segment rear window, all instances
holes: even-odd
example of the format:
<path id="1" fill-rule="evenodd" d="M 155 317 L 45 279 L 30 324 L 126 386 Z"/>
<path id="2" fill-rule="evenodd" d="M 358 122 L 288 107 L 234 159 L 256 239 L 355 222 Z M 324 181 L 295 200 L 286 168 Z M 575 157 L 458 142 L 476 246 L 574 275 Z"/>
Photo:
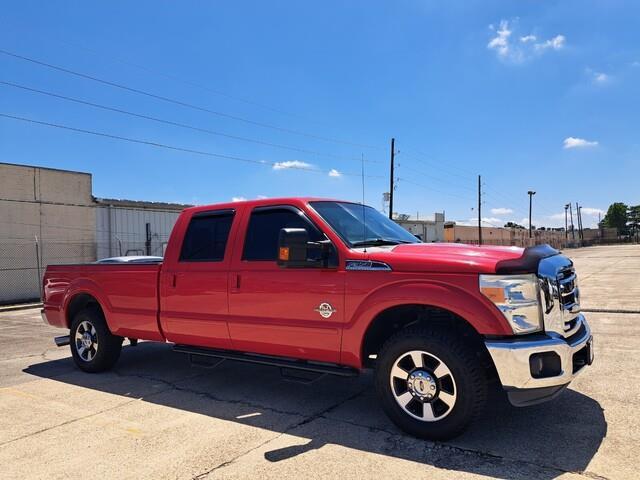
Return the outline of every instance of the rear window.
<path id="1" fill-rule="evenodd" d="M 209 262 L 222 261 L 224 258 L 225 250 L 235 211 L 228 210 L 224 211 L 195 213 L 190 222 L 186 232 L 180 256 L 180 262 Z"/>

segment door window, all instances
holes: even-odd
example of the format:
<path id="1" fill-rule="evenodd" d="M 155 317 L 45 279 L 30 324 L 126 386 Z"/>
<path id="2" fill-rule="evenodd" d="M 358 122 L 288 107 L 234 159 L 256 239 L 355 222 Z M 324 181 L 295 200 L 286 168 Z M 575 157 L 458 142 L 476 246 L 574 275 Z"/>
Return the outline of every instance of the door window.
<path id="1" fill-rule="evenodd" d="M 305 228 L 309 234 L 309 240 L 315 242 L 324 240 L 325 236 L 306 218 L 302 212 L 294 208 L 280 207 L 282 208 L 257 209 L 252 212 L 247 230 L 242 259 L 249 261 L 276 261 L 278 254 L 278 243 L 279 233 L 282 228 Z"/>
<path id="2" fill-rule="evenodd" d="M 234 212 L 230 210 L 225 211 L 209 212 L 203 212 L 195 214 L 190 221 L 184 239 L 181 251 L 180 258 L 180 262 L 218 262 L 223 260 L 229 234 L 234 216 Z"/>

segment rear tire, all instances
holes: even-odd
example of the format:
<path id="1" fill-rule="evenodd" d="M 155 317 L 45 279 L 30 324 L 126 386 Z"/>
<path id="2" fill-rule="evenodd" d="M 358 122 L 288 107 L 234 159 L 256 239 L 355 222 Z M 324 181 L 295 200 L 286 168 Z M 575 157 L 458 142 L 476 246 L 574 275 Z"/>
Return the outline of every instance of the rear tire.
<path id="1" fill-rule="evenodd" d="M 98 308 L 89 307 L 78 312 L 72 320 L 70 332 L 70 347 L 73 359 L 76 365 L 85 372 L 94 373 L 105 371 L 111 369 L 118 359 L 122 348 L 123 337 L 115 336 L 110 332 L 102 313 Z"/>
<path id="2" fill-rule="evenodd" d="M 399 332 L 386 342 L 378 355 L 375 377 L 376 389 L 384 410 L 391 420 L 401 429 L 417 437 L 432 440 L 447 440 L 461 434 L 474 419 L 481 414 L 486 402 L 487 390 L 487 380 L 481 363 L 474 350 L 460 338 L 444 330 L 435 328 L 410 328 Z"/>

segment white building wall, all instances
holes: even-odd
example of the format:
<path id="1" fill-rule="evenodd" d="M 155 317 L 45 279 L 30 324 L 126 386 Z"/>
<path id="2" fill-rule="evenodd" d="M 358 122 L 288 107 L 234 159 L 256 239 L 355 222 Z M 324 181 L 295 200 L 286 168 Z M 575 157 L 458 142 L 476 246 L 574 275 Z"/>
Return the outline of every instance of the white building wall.
<path id="1" fill-rule="evenodd" d="M 91 175 L 86 173 L 10 164 L 0 162 L 0 303 L 37 299 L 40 294 L 40 278 L 47 264 L 90 262 L 95 260 L 95 214 L 91 189 Z"/>
<path id="2" fill-rule="evenodd" d="M 132 255 L 146 255 L 146 224 L 149 223 L 151 236 L 150 255 L 163 256 L 165 247 L 172 229 L 181 211 L 174 209 L 163 210 L 159 209 L 139 208 L 116 205 L 102 205 L 96 208 L 96 225 L 97 255 L 98 259 L 115 256 Z"/>

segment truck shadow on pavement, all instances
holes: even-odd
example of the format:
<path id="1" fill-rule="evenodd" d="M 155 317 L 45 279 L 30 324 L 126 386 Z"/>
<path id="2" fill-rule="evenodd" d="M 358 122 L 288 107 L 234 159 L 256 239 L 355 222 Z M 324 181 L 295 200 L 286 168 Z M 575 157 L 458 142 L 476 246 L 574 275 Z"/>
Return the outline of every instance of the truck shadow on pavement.
<path id="1" fill-rule="evenodd" d="M 236 422 L 284 434 L 260 447 L 267 462 L 283 462 L 331 444 L 451 470 L 503 478 L 535 478 L 552 479 L 566 472 L 585 472 L 607 432 L 607 426 L 601 406 L 597 401 L 570 389 L 552 402 L 522 409 L 511 407 L 501 395 L 491 394 L 486 414 L 459 438 L 446 442 L 432 442 L 415 439 L 403 433 L 388 420 L 377 403 L 370 373 L 354 379 L 326 377 L 308 385 L 283 380 L 277 368 L 226 361 L 211 370 L 191 367 L 186 356 L 172 352 L 170 345 L 144 342 L 135 347 L 125 347 L 114 371 L 100 374 L 88 374 L 78 371 L 70 358 L 33 364 L 25 369 L 25 373 L 69 385 L 122 396 L 171 408 L 162 413 L 169 419 L 174 408 L 226 421 Z M 69 389 L 70 401 L 77 390 Z"/>

